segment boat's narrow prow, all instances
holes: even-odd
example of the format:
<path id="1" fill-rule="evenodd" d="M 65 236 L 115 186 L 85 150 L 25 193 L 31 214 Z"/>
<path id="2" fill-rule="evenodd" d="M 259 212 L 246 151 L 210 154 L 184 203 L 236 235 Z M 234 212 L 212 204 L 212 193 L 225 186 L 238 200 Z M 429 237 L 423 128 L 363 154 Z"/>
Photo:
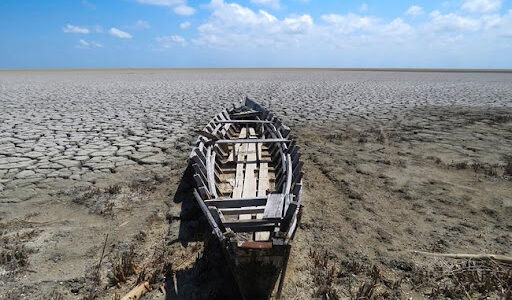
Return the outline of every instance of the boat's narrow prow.
<path id="1" fill-rule="evenodd" d="M 244 299 L 268 299 L 281 272 L 281 279 L 276 294 L 280 293 L 290 249 L 290 244 L 297 226 L 300 207 L 302 186 L 302 166 L 298 147 L 293 140 L 289 128 L 265 108 L 246 97 L 244 105 L 229 110 L 225 109 L 213 118 L 201 132 L 190 157 L 194 172 L 195 187 L 194 195 L 216 236 L 222 244 Z"/>

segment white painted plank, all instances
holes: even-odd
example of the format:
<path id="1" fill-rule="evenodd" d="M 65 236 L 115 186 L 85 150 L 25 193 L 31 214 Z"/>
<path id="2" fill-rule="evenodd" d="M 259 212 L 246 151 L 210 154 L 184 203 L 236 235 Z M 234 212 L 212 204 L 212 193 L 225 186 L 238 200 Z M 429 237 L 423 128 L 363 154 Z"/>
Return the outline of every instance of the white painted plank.
<path id="1" fill-rule="evenodd" d="M 243 189 L 242 198 L 256 197 L 257 192 L 257 184 L 255 175 L 256 165 L 257 164 L 256 159 L 257 159 L 256 152 L 256 144 L 245 144 L 247 147 L 247 152 L 245 164 L 245 172 Z M 243 214 L 239 216 L 239 220 L 247 220 L 252 218 L 251 214 Z M 249 130 L 248 134 L 249 138 L 255 137 L 255 133 L 254 128 L 248 128 Z"/>
<path id="2" fill-rule="evenodd" d="M 237 157 L 236 175 L 235 180 L 235 186 L 233 190 L 233 198 L 241 198 L 243 189 L 244 181 L 244 165 L 245 157 L 247 150 L 247 144 L 238 144 L 234 146 Z M 246 128 L 242 128 L 240 133 L 240 137 L 246 138 Z"/>

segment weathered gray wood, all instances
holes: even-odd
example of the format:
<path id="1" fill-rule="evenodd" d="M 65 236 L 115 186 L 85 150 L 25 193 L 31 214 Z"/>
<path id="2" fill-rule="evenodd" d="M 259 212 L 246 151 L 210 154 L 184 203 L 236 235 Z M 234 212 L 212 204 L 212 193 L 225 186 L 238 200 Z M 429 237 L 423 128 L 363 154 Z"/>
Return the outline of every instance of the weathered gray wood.
<path id="1" fill-rule="evenodd" d="M 200 170 L 201 174 L 204 178 L 206 181 L 207 179 L 207 172 L 206 167 L 201 159 L 196 155 L 192 158 L 192 159 L 195 165 L 197 165 L 199 170 Z"/>
<path id="2" fill-rule="evenodd" d="M 203 200 L 204 199 L 210 199 L 211 197 L 211 195 L 205 186 L 200 186 L 202 187 L 198 187 L 197 189 Z"/>
<path id="3" fill-rule="evenodd" d="M 261 113 L 262 112 L 254 111 L 245 111 L 247 112 L 235 113 L 231 114 L 231 119 L 241 119 L 246 118 L 259 116 Z"/>
<path id="4" fill-rule="evenodd" d="M 267 198 L 265 197 L 263 198 L 259 197 L 261 198 L 241 199 L 236 199 L 218 200 L 220 199 L 212 200 L 205 200 L 205 204 L 213 206 L 220 208 L 238 208 L 245 207 L 258 206 L 262 206 L 266 205 Z"/>
<path id="5" fill-rule="evenodd" d="M 258 111 L 262 112 L 266 111 L 266 109 L 258 103 L 254 101 L 247 97 L 245 98 L 245 102 L 244 104 L 245 106 Z"/>
<path id="6" fill-rule="evenodd" d="M 302 168 L 304 164 L 305 163 L 301 161 L 301 163 L 300 161 L 294 170 L 293 171 L 293 175 L 292 173 L 293 177 L 292 178 L 294 182 L 295 182 L 297 178 L 301 172 Z"/>
<path id="7" fill-rule="evenodd" d="M 217 191 L 215 183 L 214 171 L 213 170 L 213 165 L 215 157 L 215 151 L 212 156 L 211 146 L 207 150 L 207 155 L 206 157 L 207 163 L 206 165 L 208 185 L 210 193 L 216 198 L 218 197 Z"/>
<path id="8" fill-rule="evenodd" d="M 269 188 L 268 168 L 268 164 L 267 162 L 263 162 L 263 159 L 261 155 L 261 149 L 262 145 L 258 143 L 259 151 L 259 161 L 260 159 L 258 182 L 258 196 L 264 196 L 266 195 Z"/>
<path id="9" fill-rule="evenodd" d="M 274 139 L 230 139 L 228 140 L 224 139 L 220 140 L 212 141 L 212 143 L 219 144 L 230 144 L 245 143 L 249 144 L 256 143 L 280 143 L 285 144 L 291 142 L 291 141 L 287 139 L 276 138 Z"/>
<path id="10" fill-rule="evenodd" d="M 287 158 L 286 162 L 287 166 L 287 172 L 285 189 L 283 191 L 284 194 L 289 194 L 290 192 L 293 176 L 292 163 L 291 159 L 290 154 L 287 154 Z"/>
<path id="11" fill-rule="evenodd" d="M 227 229 L 226 228 L 223 223 L 224 222 L 224 218 L 217 208 L 213 207 L 208 207 L 209 210 L 211 214 L 219 229 L 223 232 Z"/>
<path id="12" fill-rule="evenodd" d="M 205 187 L 206 185 L 206 184 L 203 180 L 199 174 L 194 174 L 193 177 L 197 187 L 199 188 L 200 187 Z"/>
<path id="13" fill-rule="evenodd" d="M 286 209 L 285 215 L 281 223 L 281 225 L 280 230 L 283 232 L 287 232 L 288 229 L 291 221 L 297 211 L 298 207 L 299 207 L 299 203 L 295 201 L 291 201 L 288 206 L 287 211 Z"/>
<path id="14" fill-rule="evenodd" d="M 257 183 L 255 175 L 256 165 L 257 160 L 256 151 L 256 144 L 249 144 L 247 150 L 245 165 L 245 169 L 244 184 L 243 188 L 242 197 L 243 198 L 255 197 L 257 193 Z M 250 137 L 255 135 L 254 128 L 249 128 L 249 135 Z"/>
<path id="15" fill-rule="evenodd" d="M 258 232 L 268 232 L 273 231 L 276 226 L 275 224 L 270 224 L 266 225 L 248 226 L 236 226 L 236 228 L 233 228 L 233 231 L 236 232 L 247 232 L 251 233 Z"/>
<path id="16" fill-rule="evenodd" d="M 256 168 L 256 144 L 247 144 L 247 150 L 244 163 L 245 166 L 244 183 L 242 194 L 243 199 L 244 198 L 256 197 L 256 178 L 254 172 Z M 246 125 L 247 138 L 253 138 L 255 135 L 254 128 L 250 127 Z M 237 217 L 241 220 L 250 220 L 253 216 L 250 214 L 242 214 Z M 254 161 L 251 163 L 247 162 L 249 161 Z"/>
<path id="17" fill-rule="evenodd" d="M 236 157 L 237 166 L 236 168 L 235 183 L 233 191 L 233 198 L 241 198 L 243 190 L 244 180 L 244 165 L 243 161 L 244 161 L 247 150 L 247 144 L 235 144 L 234 158 Z M 240 137 L 245 138 L 247 133 L 246 128 L 242 128 L 240 133 Z"/>
<path id="18" fill-rule="evenodd" d="M 196 148 L 195 151 L 195 153 L 199 158 L 202 162 L 202 165 L 206 165 L 206 158 L 203 152 L 198 148 Z"/>
<path id="19" fill-rule="evenodd" d="M 224 208 L 220 209 L 223 214 L 226 215 L 231 215 L 250 214 L 256 214 L 263 213 L 265 208 L 263 207 L 251 207 L 249 208 Z"/>
<path id="20" fill-rule="evenodd" d="M 270 121 L 264 120 L 219 120 L 218 123 L 224 124 L 228 123 L 235 124 L 266 124 L 270 123 Z"/>
<path id="21" fill-rule="evenodd" d="M 210 210 L 207 208 L 201 197 L 196 189 L 194 189 L 193 193 L 197 202 L 207 219 L 207 220 L 211 227 L 215 235 L 221 240 L 225 239 L 224 238 L 222 234 L 222 232 L 218 226 L 218 225 L 211 214 Z"/>
<path id="22" fill-rule="evenodd" d="M 199 130 L 201 131 L 197 131 L 198 134 L 203 136 L 211 140 L 217 140 L 220 138 L 218 137 L 212 133 L 210 133 L 204 130 Z"/>
<path id="23" fill-rule="evenodd" d="M 298 183 L 294 184 L 294 185 L 292 189 L 292 194 L 296 196 L 297 197 L 301 191 L 302 187 L 302 183 Z"/>
<path id="24" fill-rule="evenodd" d="M 270 194 L 267 201 L 263 215 L 263 219 L 271 219 L 280 218 L 282 217 L 284 202 L 284 195 L 280 194 Z"/>
<path id="25" fill-rule="evenodd" d="M 261 226 L 274 225 L 278 224 L 278 221 L 274 220 L 270 220 L 264 219 L 260 220 L 252 219 L 243 219 L 245 220 L 229 221 L 224 223 L 224 226 L 227 227 L 231 228 L 232 230 L 236 231 L 237 228 L 248 227 L 254 227 Z M 253 229 L 252 231 L 257 231 Z"/>

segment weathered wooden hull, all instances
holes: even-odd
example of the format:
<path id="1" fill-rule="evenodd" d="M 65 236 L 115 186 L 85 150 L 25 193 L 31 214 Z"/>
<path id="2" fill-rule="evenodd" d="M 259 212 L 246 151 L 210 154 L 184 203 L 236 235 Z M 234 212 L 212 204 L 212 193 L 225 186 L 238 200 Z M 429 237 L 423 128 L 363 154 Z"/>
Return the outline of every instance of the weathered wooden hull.
<path id="1" fill-rule="evenodd" d="M 284 277 L 292 240 L 298 223 L 302 189 L 302 165 L 298 147 L 293 140 L 289 128 L 285 126 L 267 110 L 252 100 L 246 99 L 245 104 L 240 107 L 222 111 L 202 130 L 190 157 L 194 170 L 194 179 L 196 183 L 194 194 L 198 204 L 207 218 L 214 234 L 224 246 L 225 254 L 244 299 L 268 299 L 275 288 L 277 280 L 281 278 L 277 293 L 279 297 Z"/>
<path id="2" fill-rule="evenodd" d="M 290 250 L 290 245 L 283 245 L 265 249 L 249 249 L 237 248 L 235 255 L 229 257 L 233 262 L 231 267 L 243 297 L 247 300 L 251 299 L 268 299 L 276 288 L 276 284 L 279 276 L 285 267 L 287 263 Z"/>

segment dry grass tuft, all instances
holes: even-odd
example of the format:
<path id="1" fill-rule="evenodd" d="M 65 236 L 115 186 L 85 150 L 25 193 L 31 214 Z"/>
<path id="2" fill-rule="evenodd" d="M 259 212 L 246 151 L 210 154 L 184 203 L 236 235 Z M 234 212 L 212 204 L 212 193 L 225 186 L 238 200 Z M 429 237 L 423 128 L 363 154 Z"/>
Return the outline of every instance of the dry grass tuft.
<path id="1" fill-rule="evenodd" d="M 20 268 L 27 267 L 29 263 L 28 258 L 31 251 L 27 249 L 24 245 L 4 245 L 0 251 L 0 265 L 8 266 L 6 267 L 11 270 L 15 270 Z"/>
<path id="2" fill-rule="evenodd" d="M 341 299 L 333 285 L 334 281 L 338 278 L 338 271 L 335 263 L 331 259 L 329 253 L 326 251 L 317 251 L 310 249 L 309 252 L 309 256 L 312 262 L 312 267 L 310 271 L 313 277 L 313 281 L 315 286 L 315 291 L 313 296 L 323 299 Z"/>
<path id="3" fill-rule="evenodd" d="M 416 290 L 426 289 L 425 294 L 433 298 L 482 299 L 493 295 L 500 299 L 512 299 L 512 267 L 508 265 L 504 265 L 489 261 L 474 261 L 468 260 L 464 262 L 450 265 L 446 264 L 429 269 L 423 268 L 415 271 L 411 279 L 415 286 Z"/>
<path id="4" fill-rule="evenodd" d="M 133 246 L 128 251 L 124 251 L 115 255 L 111 260 L 112 268 L 110 278 L 111 284 L 114 285 L 120 286 L 120 284 L 126 282 L 130 276 L 136 274 L 135 254 Z"/>
<path id="5" fill-rule="evenodd" d="M 505 156 L 505 161 L 506 165 L 504 167 L 504 175 L 508 176 L 512 176 L 512 156 L 507 156 L 506 158 Z"/>

